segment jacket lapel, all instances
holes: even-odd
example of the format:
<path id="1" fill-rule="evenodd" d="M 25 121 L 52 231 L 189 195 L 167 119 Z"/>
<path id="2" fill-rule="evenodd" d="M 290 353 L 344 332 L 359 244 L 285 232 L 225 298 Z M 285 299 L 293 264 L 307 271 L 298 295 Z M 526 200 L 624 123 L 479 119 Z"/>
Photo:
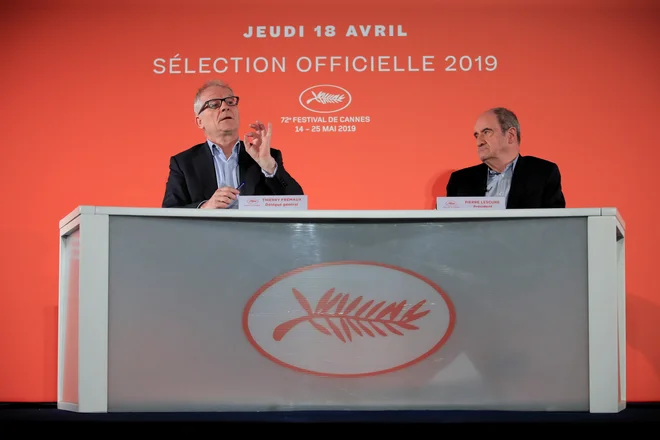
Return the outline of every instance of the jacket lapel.
<path id="1" fill-rule="evenodd" d="M 483 163 L 477 167 L 476 167 L 475 171 L 477 174 L 473 180 L 477 186 L 471 190 L 471 193 L 474 193 L 476 197 L 485 196 L 487 189 L 488 167 L 487 165 Z"/>
<path id="2" fill-rule="evenodd" d="M 520 155 L 516 163 L 513 174 L 506 205 L 507 209 L 513 208 L 517 208 L 521 197 L 524 192 L 524 185 L 526 169 L 524 157 Z"/>
<path id="3" fill-rule="evenodd" d="M 201 147 L 199 152 L 193 160 L 193 165 L 198 176 L 200 176 L 203 197 L 206 199 L 210 198 L 217 189 L 218 189 L 215 168 L 212 155 L 208 143 L 205 142 Z"/>
<path id="4" fill-rule="evenodd" d="M 243 141 L 240 141 L 239 152 L 239 185 L 244 182 L 244 186 L 240 190 L 241 195 L 255 195 L 256 187 L 260 179 L 260 169 L 258 165 L 247 152 L 244 147 Z"/>

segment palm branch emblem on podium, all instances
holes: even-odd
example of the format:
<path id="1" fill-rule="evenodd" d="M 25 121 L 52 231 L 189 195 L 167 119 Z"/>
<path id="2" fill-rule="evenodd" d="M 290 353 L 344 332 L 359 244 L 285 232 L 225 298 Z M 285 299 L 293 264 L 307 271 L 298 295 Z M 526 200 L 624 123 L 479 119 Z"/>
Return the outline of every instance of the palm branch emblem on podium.
<path id="1" fill-rule="evenodd" d="M 280 341 L 295 327 L 304 323 L 308 323 L 319 332 L 329 336 L 335 336 L 343 342 L 351 342 L 354 336 L 361 337 L 366 336 L 374 338 L 378 336 L 385 337 L 391 334 L 401 336 L 406 332 L 418 330 L 419 326 L 412 323 L 430 313 L 430 310 L 421 310 L 427 300 L 421 300 L 402 313 L 407 304 L 406 300 L 389 302 L 370 300 L 363 303 L 363 297 L 359 296 L 350 301 L 350 293 L 335 293 L 335 288 L 329 289 L 319 300 L 314 309 L 307 298 L 294 287 L 292 292 L 298 302 L 306 313 L 306 315 L 289 320 L 277 326 L 272 333 L 274 341 Z"/>

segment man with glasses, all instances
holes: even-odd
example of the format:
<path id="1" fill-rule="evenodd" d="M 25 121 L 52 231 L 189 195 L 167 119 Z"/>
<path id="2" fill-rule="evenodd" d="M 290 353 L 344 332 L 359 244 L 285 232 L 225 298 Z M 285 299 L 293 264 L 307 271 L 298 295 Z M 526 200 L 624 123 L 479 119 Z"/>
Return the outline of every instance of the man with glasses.
<path id="1" fill-rule="evenodd" d="M 532 156 L 524 156 L 520 154 L 520 126 L 516 115 L 510 110 L 503 108 L 493 108 L 481 114 L 477 119 L 474 130 L 478 154 L 482 164 L 458 170 L 452 173 L 446 188 L 448 197 L 504 197 L 507 209 L 543 208 L 565 208 L 566 204 L 562 190 L 560 170 L 555 163 Z"/>
<path id="2" fill-rule="evenodd" d="M 239 98 L 228 85 L 220 81 L 209 81 L 200 88 L 195 96 L 194 107 L 196 124 L 205 133 L 206 141 L 170 157 L 169 174 L 162 204 L 163 208 L 178 207 L 208 209 L 238 208 L 237 195 L 303 195 L 303 189 L 284 168 L 280 151 L 271 147 L 272 125 L 256 121 L 249 125 L 252 131 L 239 138 L 240 117 L 239 112 Z"/>

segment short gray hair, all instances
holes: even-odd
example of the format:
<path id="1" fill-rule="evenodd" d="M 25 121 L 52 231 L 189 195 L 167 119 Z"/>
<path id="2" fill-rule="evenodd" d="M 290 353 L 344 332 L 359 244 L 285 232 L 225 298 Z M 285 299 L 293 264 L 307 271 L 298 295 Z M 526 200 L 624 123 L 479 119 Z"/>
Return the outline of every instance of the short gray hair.
<path id="1" fill-rule="evenodd" d="M 519 144 L 521 140 L 521 136 L 520 125 L 518 119 L 514 112 L 505 108 L 501 107 L 497 107 L 490 110 L 492 112 L 496 115 L 502 131 L 502 134 L 504 134 L 512 127 L 516 129 L 517 140 Z"/>
<path id="2" fill-rule="evenodd" d="M 227 89 L 231 92 L 232 96 L 234 93 L 230 86 L 226 83 L 220 80 L 209 80 L 202 85 L 198 90 L 195 96 L 194 103 L 194 111 L 196 115 L 198 114 L 204 104 L 201 100 L 201 96 L 203 92 L 207 89 L 211 87 L 222 87 Z"/>

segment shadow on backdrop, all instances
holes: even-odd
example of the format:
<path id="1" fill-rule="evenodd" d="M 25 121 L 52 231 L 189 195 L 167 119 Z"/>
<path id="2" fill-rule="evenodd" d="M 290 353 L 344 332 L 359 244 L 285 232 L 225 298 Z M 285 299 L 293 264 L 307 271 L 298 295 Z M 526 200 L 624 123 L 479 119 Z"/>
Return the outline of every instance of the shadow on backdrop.
<path id="1" fill-rule="evenodd" d="M 446 197 L 446 187 L 451 174 L 455 170 L 447 170 L 437 174 L 431 181 L 431 186 L 429 196 L 425 204 L 425 207 L 435 210 L 436 208 L 436 197 Z"/>
<path id="2" fill-rule="evenodd" d="M 660 381 L 660 324 L 660 306 L 643 297 L 633 294 L 627 293 L 626 316 L 634 316 L 635 320 L 627 320 L 627 341 L 630 346 L 641 353 L 653 367 L 653 371 Z"/>

